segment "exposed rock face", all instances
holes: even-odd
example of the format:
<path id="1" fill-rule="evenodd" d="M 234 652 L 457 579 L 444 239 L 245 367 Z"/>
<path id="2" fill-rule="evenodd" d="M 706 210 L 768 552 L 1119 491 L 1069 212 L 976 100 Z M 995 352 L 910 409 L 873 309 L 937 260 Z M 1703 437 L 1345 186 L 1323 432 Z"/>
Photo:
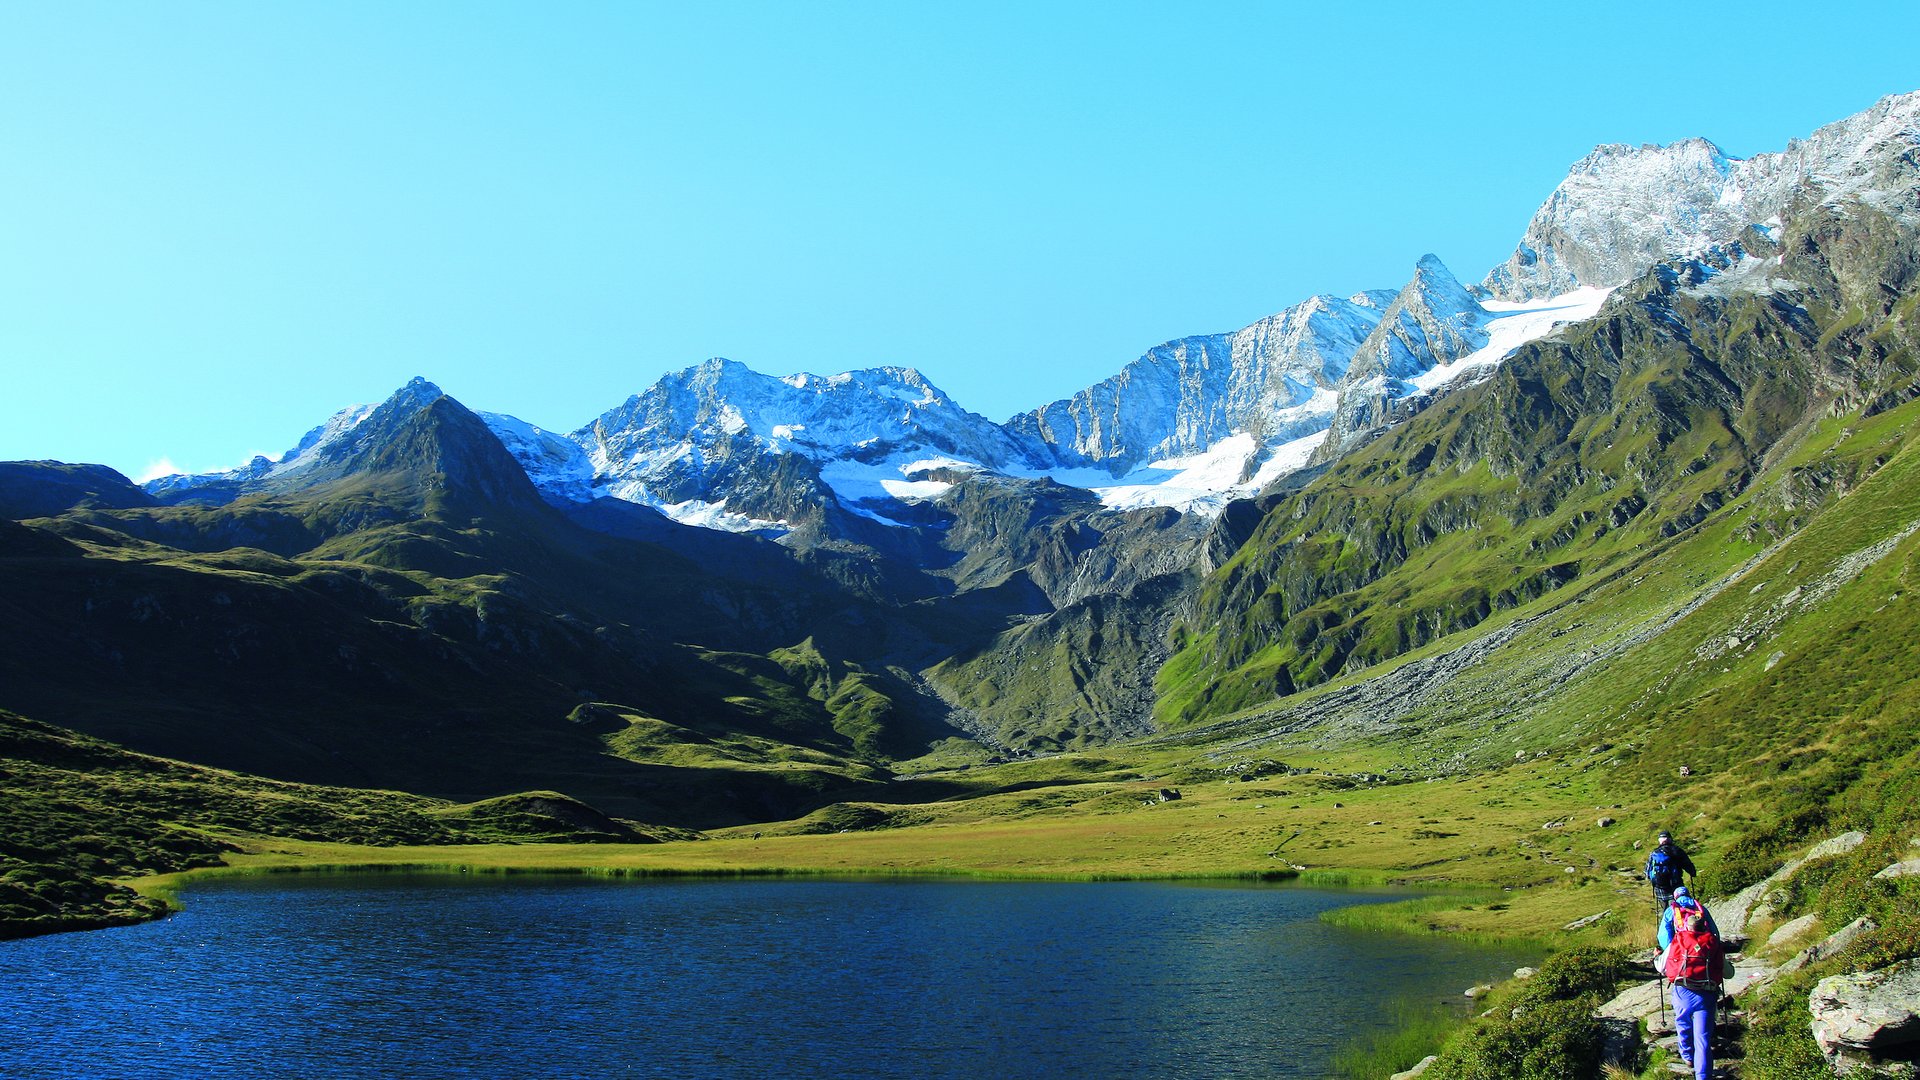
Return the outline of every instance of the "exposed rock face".
<path id="1" fill-rule="evenodd" d="M 1017 435 L 1050 449 L 1061 465 L 1091 465 L 1119 474 L 1152 461 L 1195 454 L 1238 432 L 1256 432 L 1263 443 L 1285 442 L 1324 429 L 1333 405 L 1331 391 L 1346 376 L 1356 350 L 1380 322 L 1392 294 L 1368 291 L 1351 297 L 1316 296 L 1233 333 L 1183 338 L 1157 346 L 1112 377 L 1072 396 L 1011 419 L 1006 426 Z"/>
<path id="2" fill-rule="evenodd" d="M 1863 935 L 1877 928 L 1871 920 L 1861 917 L 1836 931 L 1825 940 L 1802 951 L 1779 967 L 1781 973 L 1799 970 L 1809 965 L 1823 961 L 1837 955 Z"/>
<path id="3" fill-rule="evenodd" d="M 1393 1074 L 1391 1080 L 1413 1080 L 1424 1075 L 1427 1071 L 1438 1059 L 1438 1055 L 1429 1055 L 1410 1069 Z"/>
<path id="4" fill-rule="evenodd" d="M 1819 981 L 1809 998 L 1814 1038 L 1839 1071 L 1868 1070 L 1884 1075 L 1914 1075 L 1911 1063 L 1920 1053 L 1920 959 L 1911 959 L 1879 971 L 1830 977 Z M 1904 1072 L 1877 1069 L 1878 1064 L 1905 1062 Z"/>
<path id="5" fill-rule="evenodd" d="M 1920 92 L 1889 96 L 1866 111 L 1820 129 L 1781 152 L 1735 160 L 1706 139 L 1689 139 L 1667 146 L 1602 145 L 1578 163 L 1533 218 L 1514 255 L 1488 275 L 1482 287 L 1501 300 L 1535 299 L 1565 293 L 1578 285 L 1617 285 L 1666 257 L 1691 255 L 1734 240 L 1749 225 L 1777 220 L 1809 184 L 1827 204 L 1839 205 L 1853 198 L 1910 224 L 1920 219 L 1920 205 L 1913 197 L 1920 175 L 1913 152 L 1920 146 Z"/>
<path id="6" fill-rule="evenodd" d="M 1789 862 L 1767 878 L 1743 890 L 1716 908 L 1716 921 L 1724 935 L 1743 935 L 1749 922 L 1762 912 L 1772 910 L 1765 900 L 1771 893 L 1808 862 L 1847 853 L 1857 848 L 1866 841 L 1866 834 L 1856 831 L 1850 831 L 1815 845 L 1804 855 Z"/>
<path id="7" fill-rule="evenodd" d="M 1770 934 L 1765 946 L 1770 948 L 1789 942 L 1810 930 L 1819 920 L 1819 916 L 1813 913 L 1809 913 L 1779 926 Z"/>
<path id="8" fill-rule="evenodd" d="M 1876 873 L 1875 878 L 1881 880 L 1891 880 L 1903 877 L 1920 876 L 1920 857 L 1895 863 Z"/>
<path id="9" fill-rule="evenodd" d="M 1439 365 L 1452 362 L 1488 344 L 1486 325 L 1491 316 L 1467 291 L 1437 257 L 1430 254 L 1419 260 L 1413 277 L 1388 306 L 1376 328 L 1358 348 L 1344 378 L 1340 381 L 1338 402 L 1329 436 L 1315 452 L 1314 461 L 1329 461 L 1370 434 L 1412 414 L 1427 403 L 1430 396 L 1408 381 Z"/>

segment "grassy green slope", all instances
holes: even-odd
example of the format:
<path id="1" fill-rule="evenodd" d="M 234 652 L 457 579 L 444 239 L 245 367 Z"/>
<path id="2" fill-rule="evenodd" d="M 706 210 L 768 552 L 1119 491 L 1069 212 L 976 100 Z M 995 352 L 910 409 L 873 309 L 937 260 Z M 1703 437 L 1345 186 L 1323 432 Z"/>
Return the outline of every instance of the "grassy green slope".
<path id="1" fill-rule="evenodd" d="M 633 817 L 698 827 L 805 811 L 820 805 L 822 786 L 853 790 L 872 782 L 874 765 L 948 735 L 895 673 L 845 659 L 878 652 L 887 628 L 871 609 L 783 559 L 784 579 L 770 584 L 749 564 L 732 577 L 649 542 L 586 530 L 544 505 L 478 419 L 444 397 L 423 408 L 374 417 L 359 458 L 344 457 L 310 485 L 214 506 L 86 506 L 0 532 L 0 705 L 152 752 L 300 781 L 401 788 L 465 801 L 532 787 L 556 787 Z M 602 734 L 572 717 L 582 702 L 607 702 L 693 732 L 776 741 L 837 764 L 837 776 L 685 769 L 610 751 Z M 19 474 L 52 473 L 65 491 L 68 470 L 20 465 Z"/>
<path id="2" fill-rule="evenodd" d="M 1778 274 L 1790 284 L 1770 293 L 1707 289 L 1699 266 L 1663 267 L 1617 292 L 1599 318 L 1519 352 L 1483 384 L 1460 392 L 1334 465 L 1326 474 L 1269 510 L 1248 542 L 1208 581 L 1160 679 L 1159 716 L 1174 726 L 1221 716 L 1396 657 L 1577 582 L 1597 580 L 1703 521 L 1759 481 L 1776 491 L 1775 505 L 1754 527 L 1771 536 L 1796 526 L 1835 478 L 1790 469 L 1782 461 L 1834 415 L 1869 416 L 1911 396 L 1920 355 L 1916 342 L 1915 238 L 1865 209 L 1848 216 L 1813 216 L 1789 226 Z"/>
<path id="3" fill-rule="evenodd" d="M 157 915 L 165 906 L 114 883 L 112 879 L 219 865 L 243 837 L 254 834 L 371 846 L 551 842 L 651 842 L 685 835 L 613 819 L 584 804 L 553 792 L 526 792 L 463 805 L 396 792 L 290 784 L 133 753 L 103 741 L 0 711 L 0 938 L 115 924 Z"/>

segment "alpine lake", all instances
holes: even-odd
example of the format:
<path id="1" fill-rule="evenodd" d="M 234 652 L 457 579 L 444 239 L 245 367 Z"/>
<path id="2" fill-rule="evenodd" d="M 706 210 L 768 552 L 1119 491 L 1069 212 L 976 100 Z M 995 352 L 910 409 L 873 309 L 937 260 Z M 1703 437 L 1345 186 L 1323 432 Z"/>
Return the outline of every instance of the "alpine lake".
<path id="1" fill-rule="evenodd" d="M 395 873 L 260 874 L 195 882 L 184 895 L 186 910 L 152 924 L 0 942 L 0 1074 L 18 1080 L 46 1077 L 671 1077 L 972 1078 L 1325 1077 L 1334 1053 L 1391 1020 L 1399 1004 L 1464 1003 L 1463 988 L 1509 972 L 1530 957 L 1478 944 L 1342 930 L 1316 918 L 1326 909 L 1407 896 L 1247 883 L 1014 882 L 955 879 L 650 879 Z"/>

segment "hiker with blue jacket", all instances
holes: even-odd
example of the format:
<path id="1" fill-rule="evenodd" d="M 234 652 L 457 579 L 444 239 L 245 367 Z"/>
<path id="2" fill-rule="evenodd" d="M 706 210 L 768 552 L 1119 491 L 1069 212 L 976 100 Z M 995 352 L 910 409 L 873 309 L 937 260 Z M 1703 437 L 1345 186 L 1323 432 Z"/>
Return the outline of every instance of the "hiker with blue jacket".
<path id="1" fill-rule="evenodd" d="M 1710 912 L 1684 886 L 1675 886 L 1669 906 L 1663 912 L 1657 936 L 1657 944 L 1662 952 L 1666 951 L 1676 931 L 1689 917 L 1698 916 L 1703 922 L 1705 930 L 1715 935 L 1719 933 Z"/>
<path id="2" fill-rule="evenodd" d="M 1663 913 L 1671 906 L 1675 890 L 1684 885 L 1683 874 L 1689 877 L 1696 875 L 1695 867 L 1686 853 L 1673 842 L 1670 833 L 1663 831 L 1658 834 L 1656 847 L 1649 855 L 1645 868 L 1645 876 L 1653 888 L 1656 905 Z"/>

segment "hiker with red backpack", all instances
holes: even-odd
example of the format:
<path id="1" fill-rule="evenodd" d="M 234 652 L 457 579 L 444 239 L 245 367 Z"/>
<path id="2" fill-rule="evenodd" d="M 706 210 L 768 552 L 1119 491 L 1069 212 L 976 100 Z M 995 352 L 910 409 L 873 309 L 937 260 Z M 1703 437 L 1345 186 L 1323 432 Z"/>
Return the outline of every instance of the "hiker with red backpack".
<path id="1" fill-rule="evenodd" d="M 1697 914 L 1704 918 L 1707 930 L 1717 935 L 1717 927 L 1710 912 L 1693 896 L 1685 886 L 1676 886 L 1673 891 L 1670 903 L 1663 912 L 1657 934 L 1657 944 L 1662 951 L 1666 950 L 1675 934 L 1679 922 L 1688 915 Z"/>
<path id="2" fill-rule="evenodd" d="M 1680 1056 L 1699 1080 L 1711 1078 L 1716 1005 L 1721 995 L 1726 957 L 1723 945 L 1703 910 L 1676 908 L 1675 929 L 1666 950 L 1662 976 L 1670 982 Z"/>
<path id="3" fill-rule="evenodd" d="M 1645 875 L 1653 889 L 1656 907 L 1664 912 L 1669 907 L 1676 889 L 1684 884 L 1683 875 L 1694 877 L 1697 873 L 1688 855 L 1673 842 L 1670 833 L 1663 831 L 1658 834 L 1656 847 L 1649 855 L 1645 868 Z"/>

